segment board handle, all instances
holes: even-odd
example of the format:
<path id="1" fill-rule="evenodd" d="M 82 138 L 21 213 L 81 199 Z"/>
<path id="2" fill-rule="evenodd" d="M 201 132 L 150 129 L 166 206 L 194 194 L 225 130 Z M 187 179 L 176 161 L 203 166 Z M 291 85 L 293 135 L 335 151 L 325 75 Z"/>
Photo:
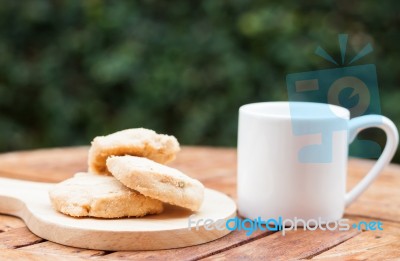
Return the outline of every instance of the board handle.
<path id="1" fill-rule="evenodd" d="M 6 178 L 0 178 L 0 213 L 12 215 L 22 217 L 25 206 L 27 202 L 42 200 L 39 192 L 44 190 L 48 190 L 53 184 L 28 181 Z"/>

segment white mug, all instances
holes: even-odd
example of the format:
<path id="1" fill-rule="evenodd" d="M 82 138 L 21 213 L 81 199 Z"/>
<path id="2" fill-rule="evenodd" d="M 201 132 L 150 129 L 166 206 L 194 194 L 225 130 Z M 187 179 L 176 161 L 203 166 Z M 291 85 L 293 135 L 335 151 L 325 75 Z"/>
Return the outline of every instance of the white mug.
<path id="1" fill-rule="evenodd" d="M 355 200 L 372 182 L 393 157 L 398 145 L 398 132 L 393 122 L 384 116 L 376 115 L 368 115 L 355 118 L 350 120 L 350 114 L 348 110 L 338 106 L 318 103 L 298 102 L 265 102 L 244 105 L 239 110 L 238 149 L 238 178 L 237 182 L 239 214 L 247 218 L 255 219 L 260 217 L 264 220 L 281 217 L 290 219 L 299 218 L 307 220 L 313 219 L 320 220 L 339 220 L 344 215 L 344 208 Z M 348 154 L 348 146 L 360 131 L 373 126 L 382 129 L 387 135 L 386 145 L 380 157 L 374 166 L 369 172 L 350 192 L 346 193 L 346 178 Z M 331 130 L 331 135 L 324 135 L 323 130 Z"/>

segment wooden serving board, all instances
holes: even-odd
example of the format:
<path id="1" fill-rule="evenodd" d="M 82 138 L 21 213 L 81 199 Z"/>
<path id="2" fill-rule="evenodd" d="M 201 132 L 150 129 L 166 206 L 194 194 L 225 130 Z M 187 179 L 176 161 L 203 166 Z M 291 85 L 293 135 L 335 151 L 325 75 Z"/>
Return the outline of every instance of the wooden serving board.
<path id="1" fill-rule="evenodd" d="M 56 211 L 52 208 L 48 194 L 51 183 L 45 183 L 26 181 L 4 178 L 0 178 L 0 213 L 13 215 L 22 219 L 33 233 L 42 238 L 65 245 L 82 248 L 113 251 L 128 250 L 149 250 L 178 248 L 206 243 L 227 235 L 230 231 L 226 229 L 220 230 L 216 229 L 208 230 L 204 227 L 204 220 L 209 219 L 216 221 L 221 219 L 225 221 L 236 216 L 236 206 L 234 201 L 226 195 L 211 189 L 206 189 L 204 201 L 200 211 L 194 212 L 178 207 L 166 205 L 163 213 L 139 218 L 106 219 L 90 218 L 75 218 L 67 216 Z M 192 228 L 189 229 L 189 216 L 192 220 Z M 193 226 L 200 220 L 198 230 Z"/>

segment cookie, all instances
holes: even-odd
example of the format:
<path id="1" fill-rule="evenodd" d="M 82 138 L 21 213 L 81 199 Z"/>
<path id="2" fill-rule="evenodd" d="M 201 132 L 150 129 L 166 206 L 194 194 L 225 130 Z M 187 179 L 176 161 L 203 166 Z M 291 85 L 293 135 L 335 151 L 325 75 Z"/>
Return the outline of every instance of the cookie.
<path id="1" fill-rule="evenodd" d="M 112 156 L 107 159 L 107 166 L 112 175 L 118 179 L 122 183 L 126 186 L 137 191 L 146 196 L 168 203 L 186 208 L 195 211 L 199 209 L 202 203 L 204 195 L 204 186 L 198 181 L 187 176 L 178 170 L 168 167 L 145 158 L 132 156 Z"/>
<path id="2" fill-rule="evenodd" d="M 137 192 L 126 187 L 112 176 L 104 176 L 87 173 L 77 173 L 75 176 L 56 185 L 48 192 L 53 206 L 59 212 L 75 217 L 84 217 L 88 216 L 92 217 L 105 218 L 136 217 L 140 217 L 149 214 L 157 214 L 163 212 L 163 205 L 161 201 L 144 196 Z"/>
<path id="3" fill-rule="evenodd" d="M 88 171 L 92 173 L 103 174 L 110 174 L 106 166 L 106 160 L 109 156 L 116 155 L 130 155 L 148 158 L 162 164 L 169 162 L 175 159 L 177 153 L 180 149 L 177 139 L 173 136 L 158 134 L 152 130 L 141 128 L 130 129 L 119 131 L 109 135 L 96 137 L 92 142 L 88 158 Z"/>

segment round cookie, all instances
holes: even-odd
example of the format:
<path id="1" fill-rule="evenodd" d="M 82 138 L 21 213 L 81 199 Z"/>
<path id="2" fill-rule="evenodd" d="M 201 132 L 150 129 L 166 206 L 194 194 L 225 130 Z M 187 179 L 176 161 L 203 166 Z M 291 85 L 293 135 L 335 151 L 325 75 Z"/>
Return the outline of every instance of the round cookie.
<path id="1" fill-rule="evenodd" d="M 109 156 L 116 155 L 129 155 L 145 157 L 160 163 L 164 164 L 175 159 L 176 153 L 180 151 L 179 143 L 175 137 L 173 136 L 158 134 L 152 130 L 141 128 L 134 129 L 128 129 L 116 132 L 110 135 L 97 137 L 92 141 L 88 157 L 88 172 L 100 174 L 111 174 L 107 169 L 106 160 Z"/>
<path id="2" fill-rule="evenodd" d="M 161 201 L 144 196 L 137 192 L 126 187 L 112 176 L 104 176 L 87 173 L 77 173 L 75 176 L 56 185 L 48 192 L 53 206 L 59 212 L 75 217 L 84 217 L 86 216 L 104 218 L 139 217 L 149 214 L 157 214 L 163 212 L 163 205 Z"/>
<path id="3" fill-rule="evenodd" d="M 112 156 L 107 159 L 107 166 L 112 175 L 118 179 L 122 183 L 126 186 L 137 191 L 146 196 L 168 203 L 186 208 L 195 211 L 199 209 L 202 203 L 204 195 L 204 187 L 201 182 L 187 176 L 178 170 L 168 167 L 145 158 L 132 156 Z"/>

